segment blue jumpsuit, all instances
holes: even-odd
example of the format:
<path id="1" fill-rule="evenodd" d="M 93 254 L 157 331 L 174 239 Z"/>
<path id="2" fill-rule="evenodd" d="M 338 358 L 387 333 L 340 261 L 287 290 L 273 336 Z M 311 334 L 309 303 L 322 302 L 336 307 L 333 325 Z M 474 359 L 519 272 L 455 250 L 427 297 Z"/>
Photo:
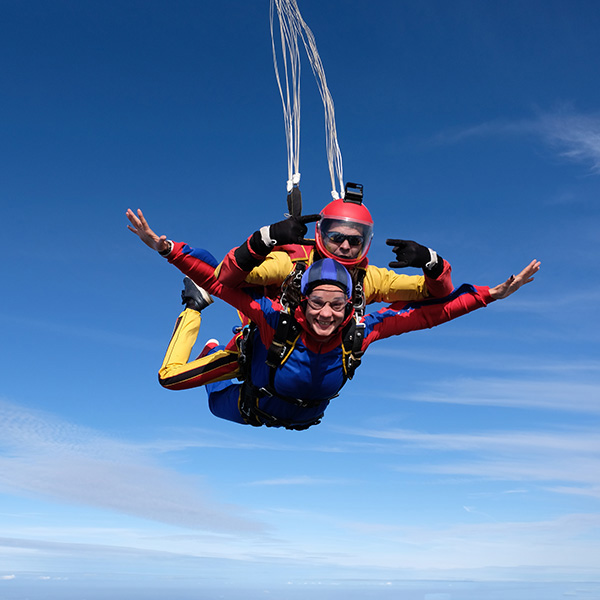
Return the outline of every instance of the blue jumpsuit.
<path id="1" fill-rule="evenodd" d="M 249 394 L 247 385 L 230 381 L 216 381 L 199 373 L 197 361 L 172 366 L 166 358 L 161 371 L 161 383 L 171 389 L 182 389 L 206 384 L 211 412 L 221 418 L 241 423 L 282 425 L 300 429 L 319 421 L 333 396 L 338 394 L 346 381 L 342 353 L 342 326 L 354 317 L 349 313 L 337 334 L 325 343 L 319 342 L 311 335 L 301 306 L 296 309 L 294 316 L 300 327 L 298 339 L 282 363 L 275 371 L 272 386 L 275 395 Z M 247 376 L 255 391 L 269 385 L 270 369 L 265 363 L 267 351 L 271 344 L 282 308 L 278 301 L 270 299 L 254 289 L 235 289 L 224 286 L 215 276 L 216 260 L 206 251 L 195 249 L 181 243 L 174 243 L 167 260 L 211 294 L 224 300 L 257 325 L 253 333 L 251 361 Z M 363 352 L 374 341 L 411 331 L 433 327 L 487 305 L 492 299 L 489 294 L 489 288 L 464 285 L 445 298 L 396 303 L 360 318 L 365 327 L 362 348 Z M 191 334 L 187 336 L 188 356 L 198 331 L 200 320 L 199 313 L 186 308 L 180 316 L 172 341 L 181 337 L 177 333 L 178 327 L 188 319 L 196 319 Z M 260 414 L 267 416 L 249 419 L 242 406 L 242 400 L 250 396 Z M 235 351 L 239 340 L 237 336 L 225 347 Z"/>

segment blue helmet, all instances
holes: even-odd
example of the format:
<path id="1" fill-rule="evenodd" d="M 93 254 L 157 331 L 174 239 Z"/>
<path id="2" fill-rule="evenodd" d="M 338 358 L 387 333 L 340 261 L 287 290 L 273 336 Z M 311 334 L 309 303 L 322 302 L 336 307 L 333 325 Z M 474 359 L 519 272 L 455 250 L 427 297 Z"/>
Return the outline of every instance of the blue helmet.
<path id="1" fill-rule="evenodd" d="M 304 296 L 308 295 L 313 288 L 322 284 L 331 284 L 340 287 L 345 293 L 349 300 L 352 296 L 352 280 L 350 275 L 346 268 L 338 262 L 330 258 L 327 258 L 314 262 L 304 273 L 301 280 L 301 292 Z"/>

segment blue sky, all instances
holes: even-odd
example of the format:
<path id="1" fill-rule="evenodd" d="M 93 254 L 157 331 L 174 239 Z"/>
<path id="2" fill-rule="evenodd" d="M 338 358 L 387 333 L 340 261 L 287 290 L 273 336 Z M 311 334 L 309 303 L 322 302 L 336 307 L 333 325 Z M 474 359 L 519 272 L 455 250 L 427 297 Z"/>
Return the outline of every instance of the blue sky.
<path id="1" fill-rule="evenodd" d="M 384 267 L 393 257 L 384 242 L 387 237 L 414 239 L 435 249 L 452 263 L 455 283 L 496 284 L 537 257 L 543 264 L 536 281 L 508 300 L 434 330 L 414 333 L 372 345 L 356 377 L 331 405 L 322 424 L 303 433 L 241 427 L 210 416 L 203 389 L 170 393 L 159 386 L 156 374 L 180 306 L 181 275 L 126 230 L 125 209 L 141 207 L 155 230 L 220 256 L 260 226 L 281 219 L 285 209 L 286 154 L 281 106 L 273 71 L 267 1 L 6 1 L 1 5 L 0 42 L 3 82 L 0 104 L 2 170 L 0 192 L 4 240 L 0 313 L 3 343 L 0 397 L 0 596 L 9 600 L 68 598 L 156 598 L 246 597 L 315 598 L 462 600 L 474 597 L 524 599 L 548 598 L 597 594 L 600 577 L 600 389 L 598 278 L 600 171 L 600 9 L 595 1 L 414 2 L 300 1 L 301 12 L 315 35 L 335 107 L 346 181 L 361 182 L 376 225 L 370 261 Z M 301 183 L 305 212 L 317 212 L 330 199 L 321 102 L 307 64 L 302 77 Z M 205 312 L 199 343 L 211 337 L 228 340 L 236 313 L 217 302 Z"/>

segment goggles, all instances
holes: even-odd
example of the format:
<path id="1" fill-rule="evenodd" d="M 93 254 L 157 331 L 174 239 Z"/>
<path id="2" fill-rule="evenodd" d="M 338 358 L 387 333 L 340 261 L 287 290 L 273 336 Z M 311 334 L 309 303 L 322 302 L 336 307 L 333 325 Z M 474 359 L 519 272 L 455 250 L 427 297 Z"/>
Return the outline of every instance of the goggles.
<path id="1" fill-rule="evenodd" d="M 345 298 L 336 298 L 330 301 L 325 300 L 318 296 L 307 296 L 307 304 L 314 310 L 322 310 L 328 303 L 334 312 L 340 312 L 344 310 L 348 302 Z"/>
<path id="2" fill-rule="evenodd" d="M 334 244 L 338 245 L 342 245 L 346 240 L 351 247 L 358 247 L 363 245 L 364 241 L 364 236 L 360 235 L 348 235 L 338 232 L 328 232 L 324 234 L 328 241 Z"/>

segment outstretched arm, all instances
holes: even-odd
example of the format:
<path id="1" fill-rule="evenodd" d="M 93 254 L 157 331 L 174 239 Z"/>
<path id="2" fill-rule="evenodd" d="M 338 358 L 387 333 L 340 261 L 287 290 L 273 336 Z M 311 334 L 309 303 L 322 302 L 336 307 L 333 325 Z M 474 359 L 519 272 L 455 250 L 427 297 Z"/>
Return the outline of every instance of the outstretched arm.
<path id="1" fill-rule="evenodd" d="M 515 292 L 521 287 L 533 280 L 533 275 L 540 269 L 540 261 L 534 260 L 516 276 L 511 276 L 507 281 L 492 288 L 463 285 L 446 298 L 426 300 L 421 302 L 397 303 L 382 309 L 374 314 L 366 315 L 364 319 L 367 329 L 365 340 L 367 345 L 376 340 L 412 331 L 433 327 L 461 316 L 479 308 L 486 306 L 489 302 L 505 298 Z"/>
<path id="2" fill-rule="evenodd" d="M 137 235 L 149 247 L 163 254 L 166 259 L 196 283 L 201 286 L 210 294 L 220 298 L 247 316 L 266 330 L 266 312 L 271 319 L 271 314 L 275 312 L 268 301 L 263 302 L 261 298 L 255 299 L 250 295 L 241 290 L 229 289 L 217 280 L 214 271 L 217 263 L 213 256 L 205 250 L 192 248 L 183 243 L 167 241 L 166 236 L 159 236 L 151 229 L 143 215 L 142 211 L 138 209 L 137 214 L 128 208 L 126 215 L 130 222 L 128 229 Z"/>

